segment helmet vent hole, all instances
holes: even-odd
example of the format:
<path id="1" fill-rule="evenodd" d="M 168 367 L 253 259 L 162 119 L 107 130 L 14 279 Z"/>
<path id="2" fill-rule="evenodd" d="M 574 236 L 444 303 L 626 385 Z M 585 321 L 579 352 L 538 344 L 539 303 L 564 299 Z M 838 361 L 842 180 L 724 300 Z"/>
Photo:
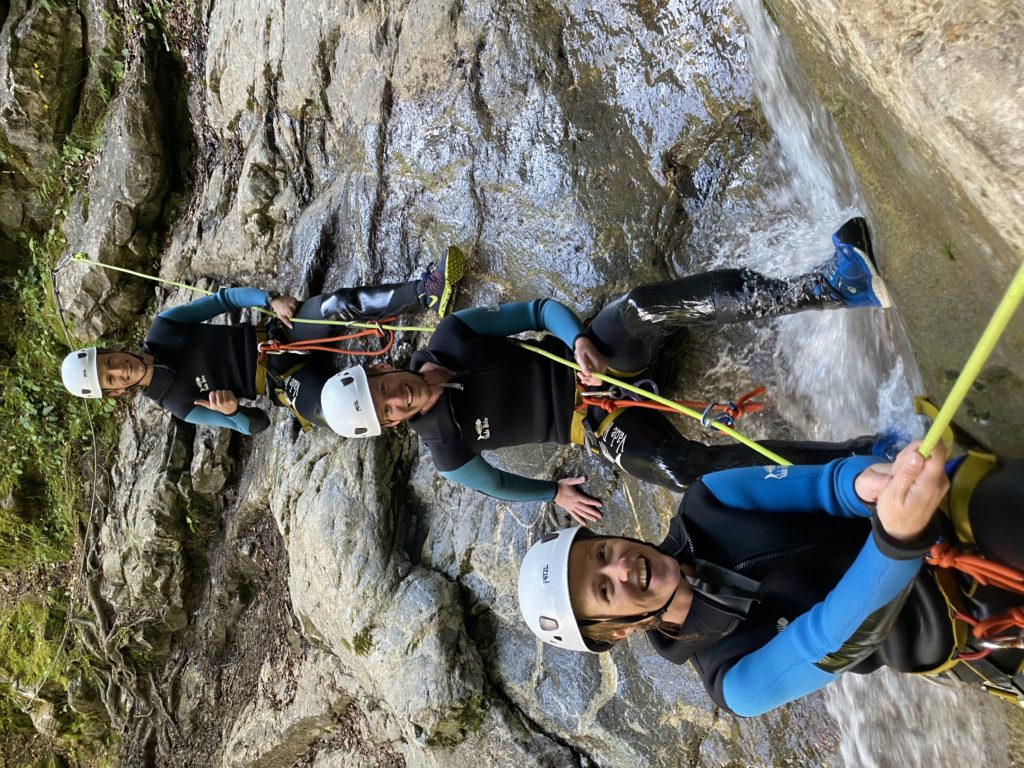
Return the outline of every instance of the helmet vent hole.
<path id="1" fill-rule="evenodd" d="M 540 618 L 540 628 L 546 631 L 551 631 L 556 630 L 560 627 L 557 621 L 551 618 L 544 616 Z"/>
<path id="2" fill-rule="evenodd" d="M 546 534 L 541 540 L 541 543 L 546 543 L 554 540 L 558 538 L 559 534 L 556 532 Z"/>
<path id="3" fill-rule="evenodd" d="M 367 431 L 367 429 L 363 427 L 358 427 L 355 429 L 355 433 L 357 436 L 365 434 Z"/>
<path id="4" fill-rule="evenodd" d="M 347 387 L 347 386 L 351 385 L 354 381 L 353 377 L 347 376 L 342 378 L 342 385 Z"/>
<path id="5" fill-rule="evenodd" d="M 553 640 L 558 642 L 562 642 L 562 637 L 560 636 L 555 636 L 554 635 Z"/>

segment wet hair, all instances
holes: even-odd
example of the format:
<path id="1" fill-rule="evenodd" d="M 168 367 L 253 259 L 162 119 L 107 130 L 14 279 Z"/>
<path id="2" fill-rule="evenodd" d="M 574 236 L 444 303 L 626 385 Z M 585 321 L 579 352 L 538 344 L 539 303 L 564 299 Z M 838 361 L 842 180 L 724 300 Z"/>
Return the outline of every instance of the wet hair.
<path id="1" fill-rule="evenodd" d="M 589 640 L 599 643 L 614 645 L 627 638 L 616 638 L 615 633 L 624 629 L 630 629 L 647 631 L 653 630 L 672 640 L 682 640 L 689 639 L 680 635 L 681 626 L 672 622 L 663 621 L 654 616 L 650 616 L 630 623 L 600 622 L 580 626 L 581 634 Z"/>

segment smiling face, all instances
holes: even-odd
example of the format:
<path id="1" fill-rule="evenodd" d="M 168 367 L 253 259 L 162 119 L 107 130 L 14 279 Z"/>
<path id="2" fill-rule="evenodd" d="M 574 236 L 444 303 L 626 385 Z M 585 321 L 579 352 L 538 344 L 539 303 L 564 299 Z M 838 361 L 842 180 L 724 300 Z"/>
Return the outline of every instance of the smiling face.
<path id="1" fill-rule="evenodd" d="M 584 538 L 576 541 L 570 550 L 568 568 L 570 597 L 577 619 L 604 619 L 628 617 L 656 611 L 663 607 L 679 588 L 682 576 L 678 562 L 649 545 L 618 538 Z"/>
<path id="2" fill-rule="evenodd" d="M 412 372 L 391 370 L 385 372 L 372 374 L 367 378 L 376 414 L 382 426 L 391 427 L 421 412 L 431 403 L 432 395 L 430 387 L 422 376 Z"/>
<path id="3" fill-rule="evenodd" d="M 116 397 L 122 395 L 126 390 L 142 381 L 146 376 L 148 368 L 144 362 L 134 355 L 123 352 L 108 352 L 97 355 L 97 369 L 100 385 L 105 395 Z"/>

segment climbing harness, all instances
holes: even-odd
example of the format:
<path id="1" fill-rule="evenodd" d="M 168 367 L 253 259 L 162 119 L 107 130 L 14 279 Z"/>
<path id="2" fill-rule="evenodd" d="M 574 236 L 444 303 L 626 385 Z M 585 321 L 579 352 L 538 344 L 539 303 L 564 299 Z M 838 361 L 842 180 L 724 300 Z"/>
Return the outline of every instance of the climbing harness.
<path id="1" fill-rule="evenodd" d="M 692 409 L 701 408 L 700 422 L 706 429 L 713 430 L 718 423 L 730 428 L 745 414 L 761 412 L 765 405 L 752 399 L 764 393 L 764 387 L 759 387 L 736 400 L 722 403 L 681 400 L 664 403 L 653 401 L 614 385 L 605 390 L 591 390 L 577 383 L 577 398 L 570 430 L 570 439 L 574 444 L 581 445 L 591 452 L 600 454 L 600 439 L 623 410 L 630 408 L 640 408 L 665 412 L 679 412 L 680 407 Z M 599 408 L 607 413 L 595 430 L 586 415 L 590 407 Z M 640 389 L 642 384 L 648 386 L 642 391 L 658 395 L 657 385 L 651 379 L 644 379 L 633 383 Z"/>
<path id="2" fill-rule="evenodd" d="M 297 341 L 284 341 L 275 337 L 275 332 L 269 332 L 266 339 L 258 342 L 259 361 L 265 360 L 266 356 L 289 353 L 298 354 L 307 354 L 314 351 L 357 356 L 380 356 L 386 354 L 393 346 L 395 339 L 394 330 L 386 330 L 382 324 L 392 322 L 395 317 L 383 318 L 383 319 L 370 328 L 349 334 Z M 386 335 L 388 339 L 382 348 L 371 350 L 358 350 L 341 348 L 333 345 L 342 342 L 370 336 L 382 338 Z"/>
<path id="3" fill-rule="evenodd" d="M 604 374 L 591 373 L 596 379 L 627 392 L 631 392 L 661 405 L 667 409 L 681 413 L 698 421 L 702 419 L 702 414 L 683 404 L 670 400 L 652 392 Z M 764 456 L 776 465 L 783 466 L 793 466 L 791 462 L 740 433 L 723 423 L 715 421 L 709 424 L 716 430 L 731 437 Z M 577 371 L 582 371 L 579 365 L 543 349 L 523 341 L 517 341 L 520 347 L 534 352 Z M 582 426 L 574 431 L 573 442 L 577 444 L 586 444 Z M 614 417 L 610 415 L 602 422 L 601 429 L 605 428 Z M 580 424 L 585 424 L 586 420 L 579 418 Z"/>

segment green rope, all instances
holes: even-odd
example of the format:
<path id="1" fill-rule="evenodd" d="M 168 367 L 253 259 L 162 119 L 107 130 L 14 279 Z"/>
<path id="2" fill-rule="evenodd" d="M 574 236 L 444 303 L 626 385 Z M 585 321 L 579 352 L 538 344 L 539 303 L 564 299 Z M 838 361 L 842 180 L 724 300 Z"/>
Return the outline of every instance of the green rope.
<path id="1" fill-rule="evenodd" d="M 208 295 L 213 295 L 213 291 L 202 289 L 195 286 L 108 264 L 90 258 L 83 252 L 78 252 L 72 258 L 79 262 L 96 265 L 110 270 L 120 272 L 148 280 L 185 289 L 197 293 Z M 291 323 L 303 323 L 317 325 L 328 325 L 369 329 L 380 329 L 384 330 L 429 333 L 433 332 L 433 327 L 401 326 L 353 321 L 338 321 L 338 320 L 291 318 Z M 275 313 L 264 308 L 253 307 L 256 311 L 271 318 L 276 317 Z"/>
<path id="2" fill-rule="evenodd" d="M 702 415 L 696 411 L 673 401 L 669 400 L 651 392 L 603 374 L 592 374 L 598 379 L 604 382 L 634 393 L 671 408 L 698 421 L 702 421 Z M 772 461 L 781 466 L 792 466 L 792 462 L 785 459 L 728 426 L 718 422 L 712 422 L 713 426 L 720 431 L 761 454 Z M 560 363 L 577 371 L 581 370 L 580 366 L 547 351 L 524 342 L 518 341 L 520 346 Z"/>
<path id="3" fill-rule="evenodd" d="M 1022 264 L 1016 274 L 959 376 L 918 449 L 920 454 L 925 458 L 929 457 L 936 444 L 940 441 L 942 433 L 950 424 L 955 414 L 1007 326 L 1014 313 L 1024 298 L 1024 264 Z"/>

